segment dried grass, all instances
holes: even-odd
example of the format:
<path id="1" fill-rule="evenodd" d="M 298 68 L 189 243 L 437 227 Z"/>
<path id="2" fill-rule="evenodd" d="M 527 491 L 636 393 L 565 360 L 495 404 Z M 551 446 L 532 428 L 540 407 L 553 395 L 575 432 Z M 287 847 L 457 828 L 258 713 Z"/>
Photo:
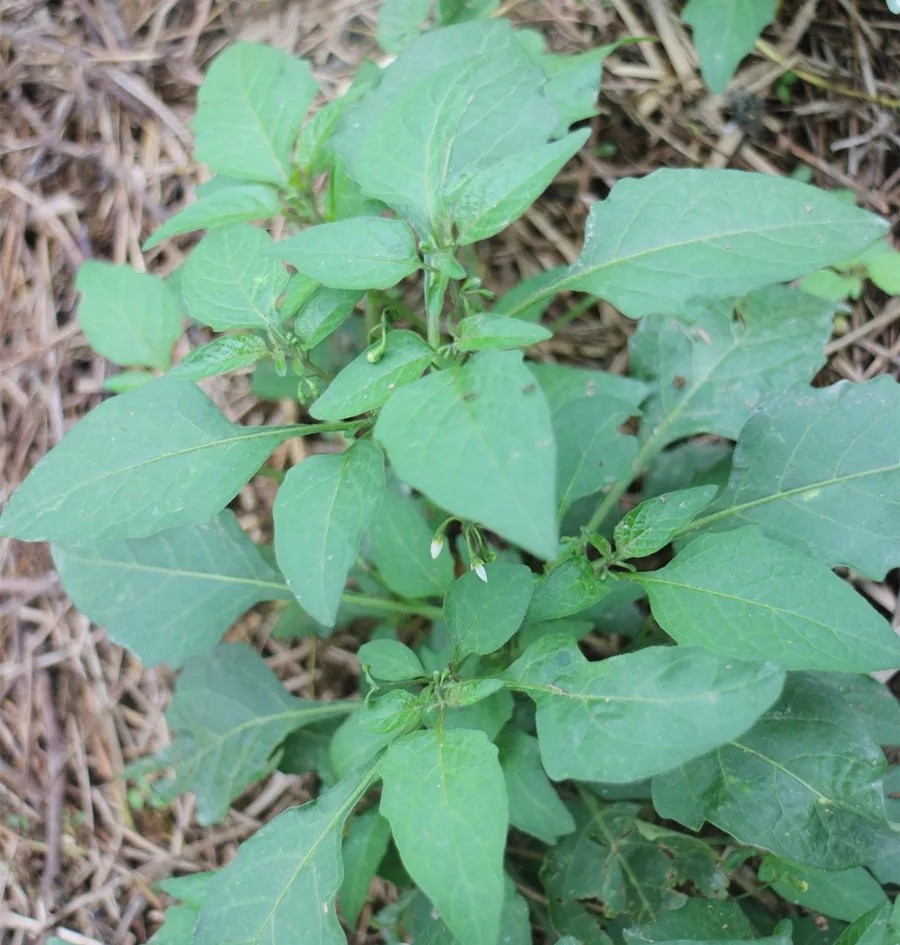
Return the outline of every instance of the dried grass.
<path id="1" fill-rule="evenodd" d="M 301 0 L 291 3 L 60 0 L 46 3 L 7 0 L 0 8 L 0 276 L 0 458 L 6 495 L 75 421 L 97 403 L 109 365 L 91 354 L 74 318 L 73 274 L 85 258 L 100 257 L 166 273 L 180 263 L 182 240 L 143 257 L 139 244 L 188 193 L 194 180 L 188 126 L 194 91 L 211 56 L 238 37 L 270 42 L 310 58 L 327 94 L 340 86 L 350 66 L 371 48 L 376 4 L 365 0 Z M 165 811 L 138 809 L 119 778 L 124 764 L 162 745 L 171 678 L 162 670 L 144 670 L 73 609 L 61 591 L 45 546 L 4 544 L 0 582 L 0 940 L 7 945 L 41 940 L 50 929 L 66 942 L 123 945 L 145 941 L 159 923 L 165 900 L 152 884 L 166 874 L 214 867 L 228 861 L 239 841 L 279 810 L 307 798 L 308 781 L 276 774 L 239 804 L 222 826 L 198 831 L 189 797 Z M 626 35 L 658 35 L 661 42 L 624 47 L 607 63 L 606 89 L 588 152 L 484 258 L 488 283 L 501 289 L 519 277 L 573 258 L 588 205 L 621 178 L 667 166 L 730 166 L 784 174 L 806 165 L 823 187 L 851 187 L 861 204 L 899 221 L 900 173 L 897 110 L 883 103 L 900 88 L 900 19 L 890 17 L 880 0 L 811 0 L 785 4 L 763 50 L 741 72 L 737 87 L 762 102 L 762 120 L 743 126 L 729 119 L 735 105 L 704 93 L 689 40 L 667 0 L 614 0 L 611 6 L 574 0 L 507 0 L 503 10 L 545 32 L 553 48 L 574 51 Z M 871 291 L 851 310 L 846 332 L 832 343 L 829 376 L 861 379 L 900 367 L 900 306 Z M 339 637 L 327 644 L 267 645 L 265 651 L 294 692 L 353 691 L 353 640 Z M 605 305 L 587 308 L 547 348 L 547 356 L 623 368 L 630 323 Z M 245 489 L 238 506 L 252 530 L 266 527 L 267 495 Z M 232 416 L 252 417 L 258 409 L 239 384 L 216 390 Z M 866 586 L 865 590 L 898 621 L 896 584 Z M 788 66 L 811 77 L 790 87 L 791 103 L 783 105 L 775 93 Z M 263 638 L 265 618 L 257 613 L 236 632 Z M 571 300 L 555 302 L 552 312 L 563 317 Z"/>

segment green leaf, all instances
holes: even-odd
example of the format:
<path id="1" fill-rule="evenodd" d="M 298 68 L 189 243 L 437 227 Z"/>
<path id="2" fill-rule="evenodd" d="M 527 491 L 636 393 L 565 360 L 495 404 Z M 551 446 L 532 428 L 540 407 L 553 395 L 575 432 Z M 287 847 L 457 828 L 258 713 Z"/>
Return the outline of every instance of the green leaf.
<path id="1" fill-rule="evenodd" d="M 822 564 L 764 536 L 758 529 L 750 527 L 717 534 L 703 535 L 693 540 L 663 569 L 632 576 L 648 591 L 652 612 L 659 625 L 679 643 L 698 644 L 726 656 L 773 660 L 788 669 L 831 670 L 850 672 L 868 672 L 900 666 L 900 640 L 888 623 L 850 586 Z"/>
<path id="2" fill-rule="evenodd" d="M 363 722 L 367 713 L 360 710 L 350 715 L 343 721 L 334 734 L 328 749 L 329 759 L 335 775 L 339 778 L 345 777 L 361 765 L 366 764 L 374 758 L 402 732 L 397 730 L 389 732 L 375 732 L 364 727 Z"/>
<path id="3" fill-rule="evenodd" d="M 438 16 L 442 25 L 449 25 L 490 16 L 499 5 L 499 0 L 438 0 Z"/>
<path id="4" fill-rule="evenodd" d="M 740 436 L 729 484 L 708 515 L 694 523 L 693 528 L 727 529 L 754 523 L 768 535 L 831 566 L 846 565 L 874 579 L 881 580 L 889 569 L 900 564 L 900 505 L 894 500 L 900 487 L 900 456 L 896 443 L 896 420 L 900 406 L 900 387 L 891 377 L 881 377 L 862 383 L 840 382 L 828 388 L 795 390 L 767 402 L 750 419 Z"/>
<path id="5" fill-rule="evenodd" d="M 651 497 L 700 485 L 714 484 L 723 489 L 731 468 L 732 444 L 714 441 L 690 440 L 657 454 L 643 478 L 644 494 Z"/>
<path id="6" fill-rule="evenodd" d="M 390 826 L 375 808 L 353 817 L 343 843 L 341 854 L 344 873 L 339 895 L 342 917 L 351 929 L 357 925 L 360 912 L 368 897 L 370 885 L 387 850 L 390 839 Z"/>
<path id="7" fill-rule="evenodd" d="M 149 371 L 139 370 L 131 370 L 112 375 L 106 378 L 103 383 L 104 390 L 114 393 L 124 393 L 142 388 L 154 380 L 158 376 Z"/>
<path id="8" fill-rule="evenodd" d="M 418 379 L 435 357 L 435 352 L 413 331 L 395 330 L 387 333 L 384 345 L 378 342 L 370 346 L 342 370 L 310 408 L 311 415 L 320 419 L 344 419 L 368 412 L 382 406 L 397 389 Z"/>
<path id="9" fill-rule="evenodd" d="M 360 217 L 309 227 L 273 245 L 270 253 L 291 264 L 301 273 L 329 287 L 344 289 L 387 289 L 421 267 L 412 230 L 400 220 L 373 216 Z"/>
<path id="10" fill-rule="evenodd" d="M 624 929 L 624 940 L 627 945 L 645 945 L 649 943 L 680 941 L 696 942 L 699 936 L 712 941 L 734 942 L 739 939 L 748 942 L 758 943 L 755 930 L 749 920 L 736 902 L 690 898 L 679 908 L 664 910 L 657 918 L 641 925 L 640 929 Z"/>
<path id="11" fill-rule="evenodd" d="M 785 900 L 824 915 L 852 922 L 864 913 L 886 902 L 887 898 L 880 884 L 865 869 L 858 867 L 846 870 L 828 871 L 797 864 L 779 857 L 765 856 L 759 870 L 759 879 L 768 885 Z"/>
<path id="12" fill-rule="evenodd" d="M 63 544 L 89 543 L 109 538 L 139 538 L 176 526 L 206 522 L 227 505 L 278 444 L 309 429 L 302 427 L 240 427 L 228 421 L 205 395 L 189 380 L 163 377 L 134 392 L 123 394 L 99 405 L 69 431 L 62 441 L 36 466 L 6 506 L 0 524 L 3 533 L 28 541 L 50 540 Z"/>
<path id="13" fill-rule="evenodd" d="M 432 0 L 383 0 L 379 11 L 376 34 L 378 42 L 382 49 L 389 53 L 398 53 L 418 37 L 430 11 Z"/>
<path id="14" fill-rule="evenodd" d="M 554 620 L 578 613 L 599 602 L 611 592 L 613 585 L 609 579 L 603 580 L 598 577 L 589 561 L 580 555 L 566 560 L 541 577 L 536 584 L 526 618 L 529 622 Z"/>
<path id="15" fill-rule="evenodd" d="M 835 945 L 890 945 L 895 940 L 896 928 L 889 927 L 892 913 L 890 904 L 885 904 L 876 907 L 857 919 L 838 939 Z"/>
<path id="16" fill-rule="evenodd" d="M 484 581 L 472 570 L 455 581 L 447 592 L 444 603 L 444 618 L 450 635 L 463 654 L 489 654 L 503 646 L 521 626 L 531 598 L 534 580 L 531 570 L 525 565 L 492 562 L 483 566 L 488 581 Z"/>
<path id="17" fill-rule="evenodd" d="M 298 917 L 302 917 L 302 941 L 324 945 L 346 945 L 346 937 L 340 925 L 335 908 L 335 899 L 342 882 L 341 842 L 344 822 L 373 779 L 374 769 L 355 773 L 324 793 L 314 802 L 284 811 L 241 845 L 236 858 L 219 873 L 201 910 L 193 945 L 258 945 L 261 941 L 273 945 L 286 945 L 297 942 Z"/>
<path id="18" fill-rule="evenodd" d="M 663 316 L 644 318 L 630 344 L 632 371 L 637 378 L 653 383 L 650 396 L 643 409 L 645 429 L 652 430 L 654 441 L 664 445 L 696 433 L 715 433 L 735 440 L 747 420 L 766 395 L 777 394 L 798 383 L 807 383 L 824 363 L 824 347 L 833 330 L 833 306 L 795 290 L 776 286 L 755 292 L 739 302 L 717 302 L 696 310 L 690 315 L 690 324 Z"/>
<path id="19" fill-rule="evenodd" d="M 780 701 L 744 735 L 670 773 L 653 778 L 653 802 L 659 814 L 698 831 L 705 819 L 744 843 L 761 847 L 778 855 L 817 868 L 833 870 L 863 865 L 887 849 L 896 849 L 900 841 L 892 836 L 885 818 L 882 784 L 885 770 L 884 756 L 865 730 L 864 723 L 835 690 L 804 674 L 791 674 Z"/>
<path id="20" fill-rule="evenodd" d="M 215 870 L 188 874 L 178 877 L 168 877 L 158 883 L 159 888 L 175 898 L 199 911 L 206 898 L 212 882 L 216 875 Z"/>
<path id="21" fill-rule="evenodd" d="M 407 736 L 391 745 L 379 768 L 384 782 L 380 809 L 390 823 L 396 844 L 406 869 L 439 911 L 444 922 L 456 937 L 468 945 L 497 945 L 504 898 L 503 860 L 508 820 L 506 789 L 495 746 L 480 732 L 460 729 L 423 731 Z"/>
<path id="22" fill-rule="evenodd" d="M 193 122 L 196 157 L 216 172 L 244 180 L 266 182 L 286 188 L 289 183 L 292 153 L 301 123 L 317 91 L 317 86 L 306 63 L 280 50 L 254 43 L 240 42 L 230 46 L 214 60 L 198 92 L 197 112 Z"/>
<path id="23" fill-rule="evenodd" d="M 565 512 L 579 499 L 598 492 L 607 486 L 621 479 L 630 479 L 633 475 L 632 465 L 638 450 L 637 438 L 619 432 L 619 428 L 628 418 L 640 412 L 624 401 L 602 396 L 591 396 L 568 402 L 553 413 L 553 424 L 557 445 L 557 490 L 561 513 Z"/>
<path id="24" fill-rule="evenodd" d="M 289 471 L 278 492 L 274 508 L 276 557 L 288 584 L 303 608 L 322 624 L 333 627 L 348 574 L 358 555 L 362 537 L 375 515 L 384 490 L 384 461 L 380 450 L 370 441 L 358 441 L 341 454 L 320 454 L 309 457 Z"/>
<path id="25" fill-rule="evenodd" d="M 268 349 L 264 340 L 256 335 L 244 333 L 220 337 L 191 351 L 170 373 L 174 375 L 192 380 L 221 375 L 232 371 L 251 366 L 268 355 Z"/>
<path id="26" fill-rule="evenodd" d="M 180 906 L 176 905 L 165 909 L 163 924 L 148 941 L 148 945 L 192 945 L 195 926 L 200 910 L 187 906 Z M 49 945 L 56 943 L 60 945 L 66 945 L 65 940 L 54 937 L 49 940 Z"/>
<path id="27" fill-rule="evenodd" d="M 677 314 L 693 298 L 739 296 L 772 283 L 786 281 L 847 258 L 884 234 L 885 222 L 828 193 L 790 179 L 727 169 L 663 169 L 640 178 L 619 181 L 607 199 L 593 205 L 585 230 L 585 244 L 580 258 L 554 288 L 587 292 L 602 297 L 633 319 L 651 313 Z"/>
<path id="28" fill-rule="evenodd" d="M 168 800 L 190 789 L 197 795 L 197 820 L 204 825 L 219 821 L 226 816 L 230 802 L 251 784 L 275 769 L 280 755 L 279 747 L 290 732 L 316 722 L 346 714 L 357 705 L 351 702 L 317 702 L 296 698 L 289 693 L 256 652 L 244 644 L 222 644 L 210 655 L 189 660 L 177 682 L 174 698 L 165 718 L 175 740 L 153 759 L 155 767 L 173 767 L 175 775 L 156 790 Z"/>
<path id="29" fill-rule="evenodd" d="M 358 654 L 361 664 L 367 667 L 374 678 L 386 681 L 405 681 L 425 676 L 425 671 L 419 659 L 411 649 L 398 641 L 389 639 L 379 639 L 367 642 L 360 647 Z"/>
<path id="30" fill-rule="evenodd" d="M 858 298 L 862 290 L 862 281 L 859 276 L 841 274 L 829 269 L 824 269 L 810 274 L 801 280 L 798 287 L 804 292 L 829 301 L 840 302 L 850 298 Z"/>
<path id="31" fill-rule="evenodd" d="M 573 779 L 620 783 L 634 781 L 671 769 L 746 731 L 779 696 L 785 673 L 773 663 L 755 663 L 727 660 L 697 647 L 654 647 L 592 663 L 586 661 L 575 642 L 566 637 L 550 636 L 537 641 L 506 673 L 506 679 L 533 698 L 537 706 L 537 726 L 543 765 L 553 780 Z"/>
<path id="32" fill-rule="evenodd" d="M 436 558 L 432 559 L 429 549 L 434 534 L 420 512 L 420 504 L 410 496 L 403 497 L 396 489 L 388 488 L 385 492 L 380 506 L 370 527 L 371 559 L 379 574 L 392 592 L 412 599 L 443 595 L 454 581 L 454 563 L 445 544 Z"/>
<path id="33" fill-rule="evenodd" d="M 541 764 L 538 739 L 511 724 L 505 728 L 497 740 L 500 764 L 503 770 L 508 798 L 511 825 L 551 846 L 562 836 L 575 829 L 575 822 L 546 775 Z"/>
<path id="34" fill-rule="evenodd" d="M 665 547 L 679 531 L 692 521 L 712 499 L 718 490 L 715 486 L 700 486 L 667 493 L 646 500 L 630 511 L 615 527 L 614 538 L 616 549 L 616 557 L 620 560 L 645 557 Z"/>
<path id="35" fill-rule="evenodd" d="M 689 0 L 682 13 L 682 18 L 692 29 L 703 77 L 712 92 L 719 95 L 723 94 L 740 61 L 753 50 L 755 42 L 764 28 L 774 20 L 778 0 Z"/>
<path id="36" fill-rule="evenodd" d="M 890 251 L 880 254 L 867 263 L 868 276 L 876 286 L 888 295 L 900 295 L 900 252 Z"/>
<path id="37" fill-rule="evenodd" d="M 163 662 L 176 669 L 189 657 L 209 652 L 238 617 L 258 602 L 290 597 L 279 575 L 264 562 L 256 547 L 239 526 L 232 512 L 225 510 L 209 523 L 177 527 L 142 539 L 120 540 L 53 548 L 54 563 L 67 594 L 87 617 L 106 628 L 114 642 L 129 648 L 147 666 Z"/>
<path id="38" fill-rule="evenodd" d="M 278 193 L 275 189 L 264 184 L 235 182 L 202 196 L 172 216 L 143 244 L 142 249 L 148 251 L 171 237 L 203 229 L 212 229 L 240 222 L 246 222 L 273 217 L 281 213 L 281 205 Z"/>
<path id="39" fill-rule="evenodd" d="M 563 138 L 489 165 L 460 180 L 455 190 L 447 195 L 447 211 L 456 224 L 458 245 L 466 245 L 489 238 L 499 232 L 523 214 L 548 186 L 571 157 L 579 151 L 589 137 L 590 129 L 584 128 L 567 135 Z"/>
<path id="40" fill-rule="evenodd" d="M 897 697 L 887 686 L 868 676 L 830 672 L 821 676 L 821 681 L 835 688 L 862 718 L 871 737 L 877 744 L 885 746 L 900 745 L 900 702 Z"/>
<path id="41" fill-rule="evenodd" d="M 436 372 L 397 391 L 383 407 L 375 430 L 400 478 L 455 515 L 477 521 L 539 557 L 553 558 L 558 546 L 555 506 L 555 451 L 548 407 L 518 352 L 487 352 L 479 353 L 461 367 Z"/>
<path id="42" fill-rule="evenodd" d="M 153 275 L 136 271 L 132 267 L 88 259 L 80 268 L 75 284 L 82 297 L 78 310 L 79 322 L 92 347 L 101 355 L 114 363 L 127 366 L 138 365 L 165 370 L 171 362 L 172 348 L 182 333 L 183 311 L 179 298 L 166 282 Z"/>
<path id="43" fill-rule="evenodd" d="M 525 347 L 552 338 L 552 333 L 543 327 L 518 319 L 512 319 L 505 316 L 481 313 L 463 318 L 457 325 L 455 345 L 458 350 L 468 352 L 492 349 L 501 350 Z"/>
<path id="44" fill-rule="evenodd" d="M 361 297 L 359 290 L 336 289 L 322 286 L 314 289 L 296 313 L 294 330 L 301 342 L 302 347 L 307 350 L 315 348 L 336 332 L 352 313 Z M 292 277 L 292 282 L 296 279 L 308 279 L 299 274 Z"/>
<path id="45" fill-rule="evenodd" d="M 560 119 L 543 94 L 545 76 L 522 48 L 507 21 L 468 23 L 426 34 L 412 42 L 386 71 L 380 84 L 348 115 L 343 129 L 336 139 L 336 148 L 366 195 L 380 199 L 409 220 L 421 234 L 445 243 L 451 240 L 452 211 L 449 201 L 459 204 L 466 196 L 465 179 L 516 154 L 521 160 L 547 143 Z"/>
<path id="46" fill-rule="evenodd" d="M 245 223 L 239 223 L 211 231 L 195 248 L 184 265 L 182 273 L 182 294 L 189 316 L 217 331 L 244 328 L 265 329 L 278 320 L 276 303 L 288 284 L 288 273 L 270 254 L 272 240 L 264 230 Z"/>
<path id="47" fill-rule="evenodd" d="M 627 403 L 633 408 L 632 414 L 640 413 L 638 409 L 648 393 L 648 386 L 640 381 L 607 372 L 556 364 L 529 363 L 528 368 L 539 384 L 553 413 L 557 413 L 569 403 L 586 398 L 600 397 Z"/>

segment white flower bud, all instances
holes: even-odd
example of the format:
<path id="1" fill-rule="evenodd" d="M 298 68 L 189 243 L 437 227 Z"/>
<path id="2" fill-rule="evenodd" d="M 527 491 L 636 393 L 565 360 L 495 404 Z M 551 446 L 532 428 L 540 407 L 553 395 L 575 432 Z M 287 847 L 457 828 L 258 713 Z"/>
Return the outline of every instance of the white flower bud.
<path id="1" fill-rule="evenodd" d="M 444 543 L 444 535 L 434 536 L 430 546 L 431 559 L 437 559 L 443 549 Z"/>
<path id="2" fill-rule="evenodd" d="M 478 578 L 482 581 L 486 583 L 488 582 L 488 578 L 486 570 L 482 562 L 478 561 L 479 562 L 473 562 L 473 569 Z"/>

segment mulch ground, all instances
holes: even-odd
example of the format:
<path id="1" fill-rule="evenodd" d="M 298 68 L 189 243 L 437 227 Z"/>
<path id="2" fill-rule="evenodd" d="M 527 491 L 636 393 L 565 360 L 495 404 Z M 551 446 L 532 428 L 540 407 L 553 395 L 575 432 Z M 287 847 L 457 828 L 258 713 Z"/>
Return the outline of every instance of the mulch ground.
<path id="1" fill-rule="evenodd" d="M 361 57 L 378 53 L 372 38 L 378 3 L 367 0 L 293 0 L 289 2 L 137 0 L 3 0 L 0 4 L 0 455 L 3 499 L 74 422 L 98 403 L 112 366 L 91 354 L 75 318 L 74 274 L 85 259 L 95 257 L 167 273 L 182 261 L 187 239 L 143 255 L 139 244 L 190 195 L 203 170 L 192 166 L 189 124 L 195 91 L 209 58 L 238 38 L 269 42 L 309 58 L 327 96 L 336 93 Z M 220 866 L 232 857 L 237 844 L 280 810 L 309 798 L 309 780 L 276 774 L 241 799 L 224 824 L 199 830 L 190 797 L 157 811 L 120 779 L 123 766 L 165 744 L 164 710 L 171 690 L 171 673 L 144 669 L 72 608 L 59 585 L 46 546 L 4 542 L 0 555 L 0 943 L 40 942 L 49 933 L 75 945 L 144 943 L 158 926 L 167 900 L 153 885 L 163 876 Z M 505 0 L 503 12 L 542 31 L 558 51 L 577 51 L 626 36 L 659 38 L 621 48 L 607 63 L 601 108 L 589 147 L 529 214 L 483 252 L 486 282 L 499 290 L 520 277 L 576 258 L 587 206 L 620 179 L 662 166 L 731 167 L 786 174 L 801 172 L 820 187 L 852 189 L 860 204 L 889 218 L 896 227 L 900 216 L 900 17 L 892 17 L 881 0 L 788 0 L 725 99 L 708 95 L 701 83 L 688 35 L 673 14 L 681 0 Z M 840 323 L 825 377 L 859 379 L 900 369 L 900 302 L 869 289 Z M 354 691 L 357 667 L 351 637 L 279 645 L 267 639 L 271 617 L 263 611 L 243 620 L 232 636 L 256 640 L 293 692 Z M 623 370 L 629 323 L 606 305 L 593 306 L 571 321 L 550 346 L 549 356 Z M 248 487 L 236 505 L 250 531 L 266 528 L 269 495 Z M 255 416 L 245 380 L 235 379 L 215 391 L 232 418 Z M 863 588 L 884 612 L 899 620 L 896 580 Z M 575 301 L 562 299 L 550 311 L 562 318 Z M 288 419 L 289 404 L 265 415 Z"/>

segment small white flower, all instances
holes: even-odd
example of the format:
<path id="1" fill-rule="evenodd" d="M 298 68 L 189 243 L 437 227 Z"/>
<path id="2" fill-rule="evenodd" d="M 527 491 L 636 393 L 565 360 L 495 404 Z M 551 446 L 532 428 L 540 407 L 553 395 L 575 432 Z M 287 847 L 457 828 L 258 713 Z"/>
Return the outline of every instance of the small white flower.
<path id="1" fill-rule="evenodd" d="M 437 559 L 443 549 L 444 543 L 443 535 L 434 537 L 430 546 L 431 559 Z"/>
<path id="2" fill-rule="evenodd" d="M 473 569 L 478 578 L 482 581 L 486 583 L 488 582 L 488 577 L 483 562 L 474 562 L 473 565 Z"/>

